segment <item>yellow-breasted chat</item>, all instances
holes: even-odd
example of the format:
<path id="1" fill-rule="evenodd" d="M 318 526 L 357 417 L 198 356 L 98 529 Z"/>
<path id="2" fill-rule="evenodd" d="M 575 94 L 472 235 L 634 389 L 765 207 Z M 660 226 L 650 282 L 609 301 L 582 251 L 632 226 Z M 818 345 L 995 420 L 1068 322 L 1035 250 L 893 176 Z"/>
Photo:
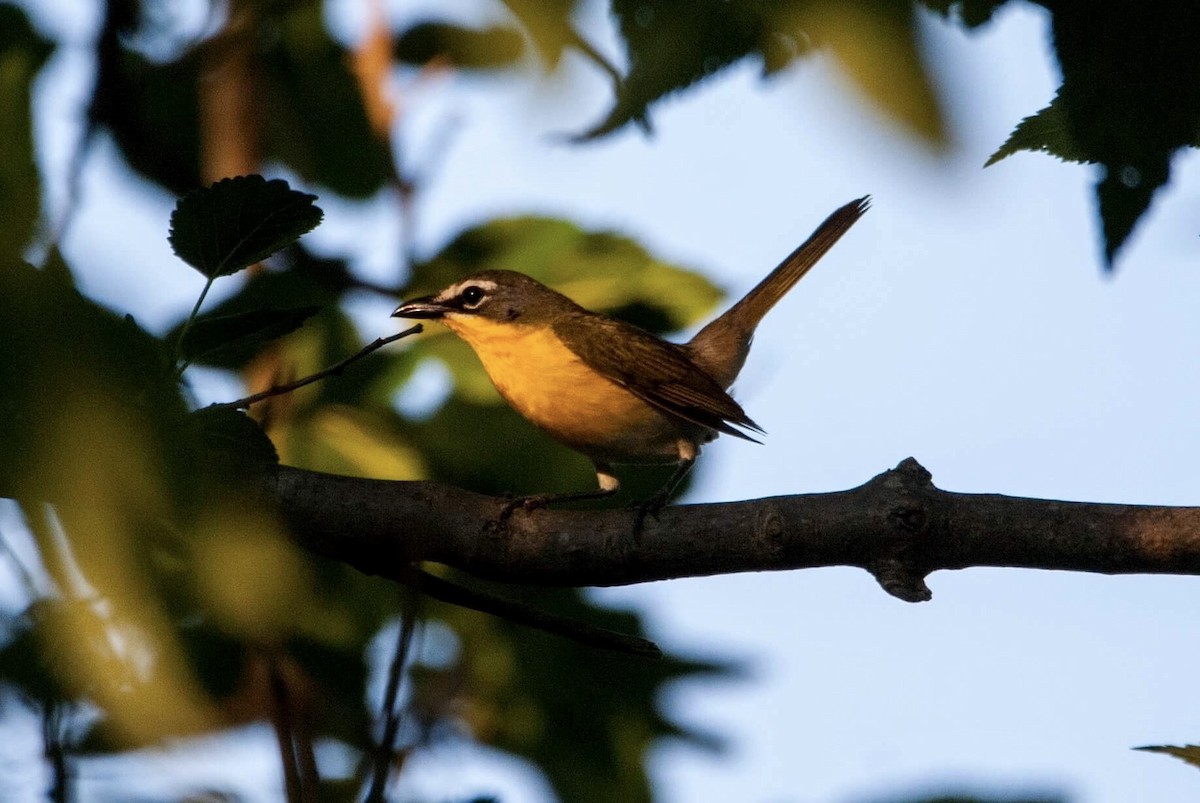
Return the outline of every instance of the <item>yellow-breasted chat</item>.
<path id="1" fill-rule="evenodd" d="M 472 347 L 501 396 L 524 417 L 594 463 L 599 488 L 576 493 L 536 495 L 517 500 L 504 511 L 556 502 L 610 496 L 620 488 L 613 463 L 675 463 L 678 467 L 666 485 L 641 505 L 644 511 L 658 510 L 690 469 L 704 444 L 722 433 L 753 441 L 752 433 L 764 432 L 727 392 L 743 366 L 758 322 L 866 211 L 870 199 L 864 196 L 837 209 L 804 242 L 750 292 L 683 345 L 665 341 L 633 325 L 585 309 L 563 295 L 518 271 L 485 270 L 456 282 L 437 293 L 405 302 L 392 313 L 394 317 L 438 320 Z"/>

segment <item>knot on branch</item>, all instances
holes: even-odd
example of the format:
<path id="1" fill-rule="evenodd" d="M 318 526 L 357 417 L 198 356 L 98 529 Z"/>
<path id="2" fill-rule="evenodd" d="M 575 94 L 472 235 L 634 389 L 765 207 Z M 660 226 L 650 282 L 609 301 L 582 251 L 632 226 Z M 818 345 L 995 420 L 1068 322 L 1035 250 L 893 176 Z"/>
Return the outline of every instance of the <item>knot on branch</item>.
<path id="1" fill-rule="evenodd" d="M 924 580 L 931 564 L 922 557 L 928 550 L 927 538 L 932 530 L 933 518 L 931 508 L 938 490 L 932 483 L 932 474 L 910 456 L 895 467 L 875 477 L 868 485 L 880 493 L 887 535 L 879 547 L 877 555 L 866 567 L 889 594 L 908 602 L 928 601 L 932 595 Z"/>
<path id="2" fill-rule="evenodd" d="M 929 601 L 933 594 L 924 581 L 925 573 L 901 558 L 881 558 L 871 563 L 867 568 L 886 592 L 906 602 L 920 602 Z"/>

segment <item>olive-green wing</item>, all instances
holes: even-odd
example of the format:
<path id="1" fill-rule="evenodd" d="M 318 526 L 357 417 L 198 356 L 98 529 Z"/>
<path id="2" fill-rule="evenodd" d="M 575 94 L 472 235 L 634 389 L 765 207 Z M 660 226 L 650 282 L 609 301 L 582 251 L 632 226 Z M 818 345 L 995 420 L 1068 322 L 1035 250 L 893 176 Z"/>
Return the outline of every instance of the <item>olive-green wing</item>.
<path id="1" fill-rule="evenodd" d="M 759 442 L 736 427 L 760 433 L 764 432 L 722 387 L 690 359 L 682 347 L 662 340 L 637 327 L 583 311 L 565 318 L 553 326 L 555 334 L 590 367 L 628 390 L 649 404 L 671 415 L 714 430 L 755 442 Z"/>

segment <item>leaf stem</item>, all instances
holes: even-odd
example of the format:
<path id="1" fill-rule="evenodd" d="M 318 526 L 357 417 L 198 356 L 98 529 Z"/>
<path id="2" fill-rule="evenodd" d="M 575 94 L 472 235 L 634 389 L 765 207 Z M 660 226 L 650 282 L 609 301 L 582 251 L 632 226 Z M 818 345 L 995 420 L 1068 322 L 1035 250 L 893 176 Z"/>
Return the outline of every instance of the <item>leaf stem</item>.
<path id="1" fill-rule="evenodd" d="M 206 282 L 181 330 L 174 347 L 174 360 L 177 364 L 177 376 L 181 375 L 188 366 L 190 362 L 181 359 L 181 352 L 184 341 L 199 313 L 201 307 L 216 278 L 215 274 L 207 277 Z"/>

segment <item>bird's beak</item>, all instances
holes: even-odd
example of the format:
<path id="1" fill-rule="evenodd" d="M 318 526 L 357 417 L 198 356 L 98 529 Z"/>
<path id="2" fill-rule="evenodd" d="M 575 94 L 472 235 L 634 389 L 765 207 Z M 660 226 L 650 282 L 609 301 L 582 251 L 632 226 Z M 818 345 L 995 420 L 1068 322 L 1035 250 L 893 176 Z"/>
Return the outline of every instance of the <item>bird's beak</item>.
<path id="1" fill-rule="evenodd" d="M 437 319 L 443 317 L 447 310 L 446 306 L 436 301 L 435 296 L 426 296 L 411 300 L 400 305 L 392 312 L 392 317 L 420 319 Z"/>

